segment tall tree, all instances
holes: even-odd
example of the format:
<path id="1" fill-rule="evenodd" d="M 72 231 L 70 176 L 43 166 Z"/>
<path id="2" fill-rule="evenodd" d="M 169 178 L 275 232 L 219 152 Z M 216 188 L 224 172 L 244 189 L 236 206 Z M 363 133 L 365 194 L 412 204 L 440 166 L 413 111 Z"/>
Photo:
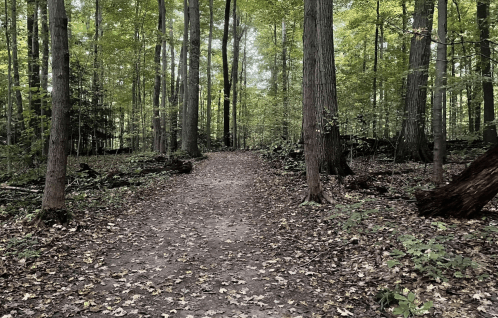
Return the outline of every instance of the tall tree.
<path id="1" fill-rule="evenodd" d="M 48 139 L 45 135 L 45 131 L 48 126 L 48 121 L 50 114 L 50 109 L 48 104 L 48 100 L 45 95 L 47 94 L 48 90 L 49 46 L 49 32 L 47 10 L 47 0 L 40 0 L 40 5 L 41 21 L 42 29 L 41 33 L 42 43 L 42 52 L 41 75 L 41 91 L 42 95 L 41 100 L 41 135 L 43 143 L 42 148 L 42 155 L 48 155 Z"/>
<path id="2" fill-rule="evenodd" d="M 27 36 L 28 44 L 28 61 L 29 91 L 30 109 L 32 113 L 30 119 L 30 125 L 34 130 L 35 136 L 40 136 L 40 133 L 38 121 L 41 111 L 40 86 L 40 74 L 39 51 L 39 39 L 38 16 L 38 0 L 28 0 L 28 15 L 27 19 L 28 37 Z"/>
<path id="3" fill-rule="evenodd" d="M 162 129 L 160 129 L 160 147 L 159 151 L 162 153 L 166 153 L 167 140 L 166 131 L 166 119 L 167 115 L 166 106 L 166 94 L 167 96 L 166 87 L 167 83 L 166 82 L 167 76 L 166 72 L 167 68 L 167 58 L 166 35 L 166 12 L 165 1 L 161 0 L 161 7 L 162 23 L 161 27 L 162 37 L 162 68 L 161 99 L 161 105 L 162 113 L 161 117 L 162 125 Z"/>
<path id="4" fill-rule="evenodd" d="M 303 68 L 303 116 L 304 150 L 306 166 L 306 173 L 308 188 L 308 194 L 304 201 L 312 201 L 320 203 L 326 200 L 320 181 L 319 164 L 319 156 L 320 152 L 316 109 L 316 99 L 317 101 L 315 74 L 316 70 L 317 44 L 317 0 L 305 0 L 304 5 L 304 30 L 303 37 L 304 45 Z"/>
<path id="5" fill-rule="evenodd" d="M 10 42 L 10 37 L 8 24 L 9 20 L 8 15 L 8 7 L 7 0 L 4 1 L 5 7 L 5 34 L 7 47 L 8 63 L 8 85 L 7 108 L 7 146 L 12 146 L 12 134 L 11 130 L 12 118 L 12 60 Z M 7 171 L 9 174 L 11 173 L 12 165 L 10 150 L 9 148 L 7 151 Z"/>
<path id="6" fill-rule="evenodd" d="M 211 147 L 211 120 L 212 88 L 211 69 L 212 49 L 213 27 L 213 0 L 209 0 L 209 5 L 210 18 L 209 27 L 208 49 L 208 53 L 207 78 L 208 84 L 207 91 L 207 115 L 206 130 L 207 146 L 208 151 Z"/>
<path id="7" fill-rule="evenodd" d="M 24 131 L 23 102 L 20 87 L 19 65 L 18 54 L 17 28 L 17 0 L 12 0 L 11 7 L 11 24 L 12 46 L 12 56 L 13 78 L 13 84 L 15 88 L 16 113 L 16 126 L 18 125 L 20 131 Z M 16 142 L 18 138 L 17 136 L 17 128 L 15 132 L 16 136 Z"/>
<path id="8" fill-rule="evenodd" d="M 324 167 L 328 173 L 341 176 L 345 176 L 353 173 L 347 164 L 345 159 L 342 155 L 342 147 L 340 141 L 337 94 L 333 34 L 333 3 L 329 0 L 317 0 L 317 56 L 316 99 L 318 106 L 318 115 L 321 128 L 322 152 Z"/>
<path id="9" fill-rule="evenodd" d="M 282 96 L 283 108 L 283 119 L 282 123 L 283 129 L 283 137 L 286 141 L 289 137 L 289 120 L 288 116 L 289 108 L 288 83 L 287 60 L 287 36 L 286 23 L 284 18 L 282 21 L 282 92 L 283 98 Z"/>
<path id="10" fill-rule="evenodd" d="M 445 80 L 447 71 L 447 47 L 446 43 L 447 13 L 447 0 L 438 0 L 438 39 L 436 67 L 436 84 L 434 100 L 433 117 L 434 143 L 434 165 L 433 178 L 435 183 L 439 185 L 443 182 L 443 158 L 444 156 L 443 141 L 444 136 L 443 131 L 443 107 L 445 103 L 446 97 Z"/>
<path id="11" fill-rule="evenodd" d="M 68 22 L 65 10 L 64 0 L 49 0 L 48 4 L 49 6 L 50 28 L 52 49 L 52 108 L 53 112 L 49 148 L 45 186 L 42 202 L 42 210 L 61 210 L 65 208 L 65 185 L 67 158 L 65 146 L 68 136 L 68 131 L 67 127 L 70 107 L 69 74 L 69 53 L 67 28 Z"/>
<path id="12" fill-rule="evenodd" d="M 373 81 L 373 87 L 372 91 L 373 97 L 372 109 L 373 113 L 372 124 L 373 138 L 377 138 L 377 98 L 377 88 L 378 66 L 379 37 L 380 17 L 380 0 L 377 0 L 376 15 L 376 23 L 374 43 L 374 65 L 373 70 L 374 74 Z"/>
<path id="13" fill-rule="evenodd" d="M 199 99 L 199 71 L 200 49 L 200 23 L 199 0 L 190 0 L 189 3 L 190 37 L 190 59 L 188 80 L 189 86 L 188 104 L 185 123 L 186 123 L 185 146 L 185 150 L 193 157 L 197 157 L 201 155 L 197 144 L 198 134 L 198 121 Z"/>
<path id="14" fill-rule="evenodd" d="M 189 93 L 188 88 L 188 76 L 187 72 L 188 68 L 187 60 L 188 44 L 188 35 L 189 13 L 189 7 L 187 1 L 188 0 L 184 0 L 184 16 L 183 53 L 182 57 L 183 63 L 182 69 L 183 91 L 182 119 L 182 150 L 186 150 L 186 138 L 187 140 L 186 134 L 187 130 L 186 126 L 187 126 L 186 122 L 188 103 L 188 97 Z"/>
<path id="15" fill-rule="evenodd" d="M 170 118 L 170 134 L 169 151 L 172 152 L 177 150 L 178 146 L 177 134 L 178 120 L 178 104 L 179 98 L 178 94 L 179 90 L 179 80 L 181 72 L 181 58 L 183 55 L 183 46 L 180 54 L 180 59 L 178 69 L 178 74 L 175 86 L 175 54 L 173 34 L 173 22 L 174 21 L 170 20 L 170 33 L 169 31 L 170 39 L 171 67 L 170 94 L 170 103 L 171 107 Z"/>
<path id="16" fill-rule="evenodd" d="M 233 5 L 233 52 L 232 75 L 232 85 L 233 92 L 232 111 L 232 145 L 234 149 L 238 149 L 237 134 L 237 99 L 238 93 L 237 89 L 238 79 L 238 66 L 239 62 L 240 42 L 242 34 L 239 35 L 238 28 L 240 23 L 240 19 L 237 15 L 237 0 L 234 0 Z"/>
<path id="17" fill-rule="evenodd" d="M 413 21 L 413 29 L 415 33 L 412 37 L 410 50 L 409 63 L 409 71 L 407 79 L 407 90 L 404 109 L 405 115 L 399 137 L 399 143 L 397 151 L 397 159 L 412 159 L 418 161 L 428 162 L 432 160 L 428 147 L 424 130 L 425 120 L 425 114 L 427 95 L 427 88 L 428 72 L 430 53 L 430 48 L 432 25 L 434 6 L 434 0 L 416 0 Z"/>
<path id="18" fill-rule="evenodd" d="M 229 27 L 230 13 L 230 6 L 231 0 L 226 0 L 224 20 L 224 31 L 222 41 L 222 49 L 223 71 L 223 77 L 224 85 L 223 94 L 224 102 L 223 113 L 224 123 L 223 136 L 224 142 L 226 147 L 230 147 L 230 127 L 229 123 L 230 119 L 230 91 L 231 85 L 229 76 L 227 48 Z"/>
<path id="19" fill-rule="evenodd" d="M 153 101 L 153 126 L 154 142 L 153 147 L 154 151 L 158 152 L 160 151 L 161 131 L 161 125 L 159 109 L 159 103 L 161 88 L 161 54 L 162 32 L 162 25 L 164 17 L 162 13 L 163 11 L 164 0 L 158 0 L 158 6 L 159 12 L 158 19 L 157 38 L 156 42 L 154 59 L 155 69 L 154 96 Z"/>
<path id="20" fill-rule="evenodd" d="M 484 100 L 484 125 L 483 138 L 485 142 L 494 144 L 498 143 L 497 133 L 496 129 L 494 107 L 493 83 L 490 60 L 491 54 L 490 45 L 489 16 L 490 0 L 477 0 L 477 18 L 480 35 L 480 58 L 482 81 L 482 85 Z"/>

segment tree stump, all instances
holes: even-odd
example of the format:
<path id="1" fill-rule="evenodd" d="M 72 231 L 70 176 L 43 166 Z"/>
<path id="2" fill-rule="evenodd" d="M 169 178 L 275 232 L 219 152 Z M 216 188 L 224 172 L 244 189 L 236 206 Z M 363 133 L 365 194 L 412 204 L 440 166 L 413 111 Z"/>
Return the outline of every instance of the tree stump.
<path id="1" fill-rule="evenodd" d="M 480 212 L 483 207 L 498 193 L 498 145 L 479 157 L 467 168 L 460 174 L 454 178 L 452 182 L 442 187 L 437 188 L 431 191 L 419 191 L 415 194 L 417 201 L 417 205 L 420 215 L 427 216 L 450 216 L 460 218 L 469 218 Z"/>

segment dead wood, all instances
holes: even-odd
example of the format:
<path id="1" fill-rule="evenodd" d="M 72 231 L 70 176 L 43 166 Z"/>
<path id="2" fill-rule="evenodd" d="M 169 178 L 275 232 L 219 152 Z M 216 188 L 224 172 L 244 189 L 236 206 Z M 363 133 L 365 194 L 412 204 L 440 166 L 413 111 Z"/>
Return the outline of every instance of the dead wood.
<path id="1" fill-rule="evenodd" d="M 498 145 L 479 157 L 467 168 L 460 174 L 455 177 L 452 182 L 442 187 L 429 191 L 418 191 L 415 195 L 417 199 L 417 205 L 420 215 L 427 216 L 449 216 L 461 218 L 468 218 L 476 215 L 498 192 Z"/>
<path id="2" fill-rule="evenodd" d="M 4 190 L 17 191 L 26 192 L 35 193 L 39 193 L 42 191 L 38 190 L 28 189 L 24 188 L 9 186 L 2 186 L 0 189 Z"/>

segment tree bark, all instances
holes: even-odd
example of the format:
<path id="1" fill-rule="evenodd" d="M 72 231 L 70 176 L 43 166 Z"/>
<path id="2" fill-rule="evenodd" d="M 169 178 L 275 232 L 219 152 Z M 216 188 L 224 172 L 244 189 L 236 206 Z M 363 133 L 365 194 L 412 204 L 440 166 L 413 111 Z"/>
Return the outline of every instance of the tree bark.
<path id="1" fill-rule="evenodd" d="M 154 141 L 153 148 L 155 152 L 160 152 L 161 132 L 161 125 L 159 109 L 159 103 L 161 88 L 161 50 L 162 36 L 163 11 L 164 0 L 158 0 L 158 9 L 159 13 L 158 18 L 158 22 L 157 37 L 156 42 L 154 59 L 155 71 L 154 93 L 153 104 L 153 125 Z"/>
<path id="2" fill-rule="evenodd" d="M 17 26 L 17 0 L 12 0 L 11 7 L 12 16 L 11 21 L 12 50 L 13 81 L 14 88 L 15 92 L 16 110 L 16 127 L 18 123 L 19 125 L 19 136 L 16 128 L 15 131 L 15 142 L 19 141 L 21 132 L 25 130 L 24 123 L 23 106 L 23 102 L 20 87 L 19 65 L 18 56 Z"/>
<path id="3" fill-rule="evenodd" d="M 494 106 L 493 83 L 490 60 L 491 54 L 490 45 L 489 16 L 490 0 L 477 0 L 477 19 L 480 35 L 480 57 L 482 80 L 482 84 L 484 103 L 484 123 L 483 140 L 488 143 L 497 144 L 498 142 L 495 120 Z"/>
<path id="4" fill-rule="evenodd" d="M 373 113 L 372 120 L 372 133 L 373 138 L 377 138 L 377 116 L 376 112 L 377 104 L 377 88 L 378 66 L 379 36 L 380 12 L 380 0 L 377 0 L 376 15 L 376 23 L 374 43 L 374 63 L 373 70 L 374 74 L 373 83 L 373 96 L 372 109 Z"/>
<path id="5" fill-rule="evenodd" d="M 289 108 L 288 83 L 287 60 L 287 35 L 285 19 L 283 19 L 282 22 L 282 86 L 283 118 L 282 122 L 283 130 L 283 139 L 288 140 L 289 138 L 289 114 L 288 116 Z"/>
<path id="6" fill-rule="evenodd" d="M 227 48 L 229 27 L 230 13 L 230 6 L 231 0 L 226 0 L 225 12 L 224 21 L 224 31 L 222 41 L 222 49 L 223 71 L 224 87 L 223 91 L 224 97 L 223 110 L 224 125 L 223 134 L 224 142 L 226 147 L 230 147 L 230 123 L 229 125 L 230 117 L 230 93 L 231 85 L 229 77 L 228 61 Z"/>
<path id="7" fill-rule="evenodd" d="M 413 28 L 417 33 L 412 37 L 411 44 L 409 62 L 409 72 L 407 80 L 407 91 L 405 103 L 405 117 L 399 137 L 400 143 L 398 147 L 397 160 L 404 160 L 411 159 L 416 161 L 429 162 L 433 160 L 429 150 L 424 130 L 425 122 L 425 113 L 427 97 L 427 88 L 428 72 L 430 53 L 430 46 L 434 5 L 434 0 L 415 0 L 415 10 L 413 22 Z"/>
<path id="8" fill-rule="evenodd" d="M 323 164 L 326 171 L 330 174 L 342 176 L 353 174 L 342 154 L 342 148 L 339 137 L 338 107 L 337 96 L 333 32 L 333 6 L 331 0 L 318 0 L 317 15 L 317 58 L 316 99 L 318 103 L 318 120 L 320 124 Z"/>
<path id="9" fill-rule="evenodd" d="M 443 182 L 443 161 L 444 155 L 443 142 L 445 137 L 443 133 L 443 108 L 446 99 L 445 78 L 446 78 L 447 58 L 446 31 L 447 27 L 446 23 L 447 17 L 447 0 L 438 0 L 438 39 L 436 67 L 435 92 L 434 100 L 433 119 L 434 141 L 434 154 L 433 177 L 434 183 L 438 185 Z"/>
<path id="10" fill-rule="evenodd" d="M 304 53 L 303 58 L 303 114 L 304 150 L 306 166 L 306 173 L 308 188 L 308 194 L 304 201 L 311 201 L 319 203 L 326 201 L 320 181 L 319 166 L 319 152 L 320 152 L 316 109 L 317 94 L 316 93 L 316 80 L 317 34 L 317 0 L 305 0 L 303 44 Z"/>
<path id="11" fill-rule="evenodd" d="M 237 30 L 240 23 L 240 18 L 237 17 L 237 0 L 234 0 L 233 5 L 233 52 L 232 75 L 232 87 L 233 91 L 232 110 L 232 145 L 234 149 L 238 149 L 237 130 L 237 101 L 238 93 L 237 89 L 238 79 L 238 70 L 240 47 L 240 40 L 241 38 Z"/>
<path id="12" fill-rule="evenodd" d="M 208 54 L 207 77 L 208 84 L 207 91 L 208 96 L 207 97 L 207 113 L 206 132 L 207 144 L 206 146 L 208 150 L 211 148 L 211 114 L 212 94 L 211 65 L 212 53 L 213 21 L 213 0 L 209 1 L 210 20 L 209 29 L 208 50 Z"/>
<path id="13" fill-rule="evenodd" d="M 12 168 L 11 151 L 10 147 L 12 144 L 12 134 L 11 130 L 12 118 L 12 60 L 10 42 L 10 37 L 8 23 L 9 20 L 8 15 L 8 7 L 7 0 L 4 1 L 5 7 L 5 33 L 7 49 L 8 61 L 8 85 L 7 108 L 7 146 L 9 146 L 7 150 L 7 171 L 10 175 Z"/>
<path id="14" fill-rule="evenodd" d="M 183 62 L 182 70 L 183 90 L 182 116 L 182 137 L 181 146 L 182 150 L 186 151 L 187 127 L 186 120 L 187 116 L 188 102 L 189 97 L 188 84 L 188 73 L 187 75 L 188 68 L 187 59 L 188 45 L 189 7 L 187 1 L 188 0 L 184 0 L 184 19 L 183 50 L 183 54 L 182 58 Z"/>
<path id="15" fill-rule="evenodd" d="M 53 87 L 52 94 L 52 107 L 53 113 L 51 129 L 45 188 L 42 201 L 42 209 L 46 210 L 50 209 L 57 210 L 65 209 L 65 187 L 67 156 L 65 147 L 68 135 L 67 125 L 69 116 L 70 106 L 69 77 L 69 54 L 67 28 L 68 22 L 66 15 L 64 4 L 64 0 L 49 0 L 49 11 L 52 49 L 52 83 Z"/>
<path id="16" fill-rule="evenodd" d="M 41 98 L 41 136 L 43 145 L 42 146 L 42 155 L 45 156 L 48 154 L 48 147 L 49 145 L 47 136 L 45 136 L 50 116 L 50 108 L 48 104 L 48 99 L 46 95 L 48 92 L 48 84 L 49 50 L 49 32 L 47 10 L 47 0 L 40 0 L 42 30 L 41 34 L 42 38 L 42 53 L 41 76 L 41 91 L 43 95 Z"/>
<path id="17" fill-rule="evenodd" d="M 432 217 L 437 216 L 448 216 L 466 218 L 475 216 L 498 192 L 498 148 L 496 146 L 477 158 L 470 166 L 457 176 L 449 184 L 431 191 L 420 191 L 416 193 L 417 205 L 420 214 L 426 216 Z"/>
<path id="18" fill-rule="evenodd" d="M 186 123 L 186 131 L 185 150 L 193 157 L 197 157 L 201 155 L 197 144 L 198 134 L 198 121 L 199 99 L 199 70 L 200 48 L 200 25 L 199 0 L 190 0 L 189 3 L 190 29 L 190 59 L 188 80 L 189 84 L 188 91 L 189 91 L 188 100 L 188 104 L 185 123 Z"/>
<path id="19" fill-rule="evenodd" d="M 167 85 L 166 81 L 167 71 L 167 59 L 166 36 L 166 12 L 165 1 L 161 0 L 161 13 L 162 17 L 161 26 L 162 42 L 161 40 L 162 50 L 162 57 L 161 90 L 161 116 L 162 124 L 159 125 L 160 135 L 159 141 L 160 145 L 159 149 L 160 153 L 166 153 L 167 146 L 166 125 L 167 110 L 166 109 L 166 97 L 167 93 L 166 89 Z"/>

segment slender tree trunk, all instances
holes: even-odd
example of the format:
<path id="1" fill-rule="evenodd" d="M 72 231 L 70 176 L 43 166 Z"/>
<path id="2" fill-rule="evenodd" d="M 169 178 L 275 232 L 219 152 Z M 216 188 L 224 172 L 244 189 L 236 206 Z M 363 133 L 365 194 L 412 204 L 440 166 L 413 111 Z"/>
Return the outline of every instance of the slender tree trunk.
<path id="1" fill-rule="evenodd" d="M 239 50 L 240 52 L 240 37 L 238 33 L 237 29 L 240 23 L 240 19 L 238 18 L 236 13 L 237 9 L 237 0 L 234 0 L 233 5 L 233 53 L 232 76 L 232 87 L 233 91 L 232 112 L 232 145 L 234 149 L 238 149 L 237 134 L 237 112 L 238 76 Z"/>
<path id="2" fill-rule="evenodd" d="M 440 185 L 443 181 L 443 160 L 444 156 L 443 141 L 445 137 L 443 133 L 443 105 L 445 104 L 446 94 L 445 83 L 447 60 L 446 31 L 447 27 L 446 23 L 447 19 L 447 0 L 438 0 L 438 36 L 439 42 L 437 48 L 435 95 L 434 100 L 433 118 L 434 140 L 434 163 L 433 178 L 435 184 Z"/>
<path id="3" fill-rule="evenodd" d="M 166 97 L 167 93 L 166 89 L 167 85 L 166 80 L 167 72 L 166 74 L 167 66 L 167 59 L 166 36 L 166 20 L 165 22 L 166 14 L 165 1 L 161 0 L 161 7 L 162 23 L 161 27 L 162 33 L 162 86 L 162 97 L 161 101 L 162 117 L 162 129 L 160 129 L 160 149 L 159 149 L 161 153 L 166 153 L 167 146 L 166 125 L 166 119 L 167 115 L 166 106 Z"/>
<path id="4" fill-rule="evenodd" d="M 49 7 L 50 27 L 52 43 L 52 84 L 53 88 L 52 93 L 52 107 L 53 113 L 51 129 L 45 188 L 42 201 L 42 209 L 47 210 L 51 209 L 56 210 L 60 210 L 65 208 L 65 190 L 66 168 L 67 163 L 66 144 L 68 136 L 68 131 L 67 127 L 68 123 L 70 107 L 69 76 L 69 54 L 67 28 L 67 19 L 63 0 L 49 0 Z"/>
<path id="5" fill-rule="evenodd" d="M 424 130 L 425 124 L 425 114 L 427 95 L 427 88 L 428 70 L 430 54 L 430 36 L 432 29 L 432 25 L 434 4 L 433 0 L 416 0 L 415 5 L 415 10 L 413 22 L 413 30 L 420 30 L 419 34 L 415 34 L 412 38 L 409 58 L 410 70 L 407 80 L 407 91 L 405 109 L 406 117 L 403 121 L 402 129 L 400 133 L 400 142 L 398 149 L 397 158 L 401 160 L 406 159 L 410 159 L 418 161 L 429 162 L 433 160 L 428 148 L 426 137 Z"/>
<path id="6" fill-rule="evenodd" d="M 42 34 L 42 57 L 41 86 L 43 95 L 41 98 L 41 135 L 43 144 L 42 149 L 42 155 L 45 156 L 48 154 L 48 149 L 49 145 L 48 141 L 48 137 L 45 132 L 48 127 L 48 123 L 50 116 L 50 108 L 48 104 L 48 100 L 47 96 L 44 96 L 48 93 L 48 89 L 49 45 L 49 31 L 47 11 L 47 0 L 40 0 L 41 15 L 42 29 L 41 36 Z"/>
<path id="7" fill-rule="evenodd" d="M 98 40 L 99 42 L 100 16 L 100 9 L 99 0 L 95 0 L 95 29 L 93 51 L 93 66 L 92 89 L 92 101 L 93 114 L 94 122 L 92 123 L 93 129 L 93 139 L 91 147 L 96 153 L 97 142 L 96 137 L 96 131 L 97 125 L 96 121 L 98 109 L 98 105 L 100 89 L 99 70 L 100 66 L 98 57 L 99 51 Z M 135 76 L 133 80 L 135 86 Z"/>
<path id="8" fill-rule="evenodd" d="M 209 0 L 210 21 L 209 28 L 208 51 L 208 55 L 207 76 L 208 86 L 207 91 L 208 89 L 207 95 L 208 93 L 207 100 L 207 118 L 206 129 L 207 147 L 208 151 L 211 147 L 211 118 L 212 90 L 211 67 L 212 52 L 213 22 L 213 0 Z"/>
<path id="9" fill-rule="evenodd" d="M 13 84 L 15 87 L 16 115 L 15 143 L 17 143 L 20 138 L 21 132 L 25 130 L 24 124 L 23 107 L 23 102 L 20 87 L 19 65 L 18 56 L 17 28 L 17 0 L 11 0 L 11 17 L 12 15 L 11 22 L 12 50 L 13 77 Z M 17 124 L 19 129 L 19 134 L 17 131 Z"/>
<path id="10" fill-rule="evenodd" d="M 40 133 L 38 121 L 40 114 L 40 75 L 39 52 L 38 20 L 38 1 L 28 0 L 28 19 L 27 23 L 28 33 L 28 67 L 29 85 L 30 109 L 32 112 L 30 119 L 30 125 L 34 130 L 34 137 L 39 137 Z"/>
<path id="11" fill-rule="evenodd" d="M 373 98 L 372 109 L 373 113 L 372 120 L 372 129 L 373 135 L 372 133 L 373 138 L 377 138 L 377 113 L 376 115 L 377 107 L 377 89 L 378 65 L 379 35 L 380 15 L 380 0 L 377 0 L 376 15 L 377 13 L 375 33 L 374 46 L 374 65 L 373 70 L 374 74 L 373 83 Z"/>
<path id="12" fill-rule="evenodd" d="M 169 145 L 170 153 L 176 151 L 178 147 L 177 132 L 178 125 L 179 97 L 180 76 L 181 72 L 182 64 L 183 48 L 181 49 L 179 62 L 178 69 L 178 73 L 175 86 L 175 59 L 173 33 L 173 23 L 170 19 L 170 34 L 171 66 L 171 92 L 170 103 L 172 109 L 170 115 L 170 141 Z"/>
<path id="13" fill-rule="evenodd" d="M 304 149 L 306 165 L 306 173 L 308 188 L 308 194 L 304 201 L 313 201 L 321 204 L 325 199 L 320 181 L 319 166 L 319 154 L 320 150 L 317 129 L 316 103 L 317 99 L 315 78 L 316 74 L 317 40 L 317 11 L 316 0 L 305 0 L 304 25 L 304 32 L 303 36 L 304 40 L 303 73 L 303 115 L 304 123 L 303 127 L 304 135 Z"/>
<path id="14" fill-rule="evenodd" d="M 188 0 L 184 0 L 184 24 L 183 47 L 183 69 L 182 73 L 183 87 L 183 93 L 182 118 L 182 150 L 187 151 L 187 122 L 186 124 L 187 116 L 188 105 L 189 95 L 188 85 L 187 62 L 188 42 L 189 12 L 189 7 L 187 1 Z"/>
<path id="15" fill-rule="evenodd" d="M 153 105 L 153 120 L 154 140 L 153 149 L 156 153 L 160 151 L 160 142 L 161 126 L 159 108 L 159 102 L 161 90 L 161 54 L 162 32 L 163 10 L 164 0 L 158 0 L 159 15 L 158 18 L 158 27 L 154 58 L 155 70 L 154 94 Z"/>
<path id="16" fill-rule="evenodd" d="M 283 103 L 283 119 L 282 123 L 283 129 L 283 138 L 288 141 L 289 137 L 289 113 L 288 115 L 289 109 L 288 83 L 287 60 L 287 35 L 285 19 L 283 19 L 282 22 L 282 89 L 283 99 L 282 97 Z"/>
<path id="17" fill-rule="evenodd" d="M 12 133 L 11 129 L 12 119 L 12 62 L 10 42 L 10 38 L 8 22 L 9 21 L 8 14 L 8 7 L 7 0 L 5 0 L 5 27 L 4 25 L 5 32 L 8 60 L 8 84 L 7 107 L 7 147 L 8 145 L 7 154 L 7 171 L 10 175 L 12 168 L 11 151 L 10 147 L 12 144 Z M 12 18 L 15 19 L 15 17 Z"/>
<path id="18" fill-rule="evenodd" d="M 482 84 L 484 103 L 484 127 L 483 136 L 484 142 L 495 144 L 497 144 L 498 142 L 495 120 L 494 104 L 493 81 L 490 60 L 491 54 L 490 45 L 489 16 L 490 0 L 477 0 L 477 18 L 480 35 L 480 57 L 482 80 Z"/>
<path id="19" fill-rule="evenodd" d="M 230 119 L 229 115 L 230 113 L 230 91 L 231 85 L 229 77 L 228 61 L 227 48 L 229 27 L 230 11 L 230 6 L 231 0 L 226 0 L 225 12 L 224 23 L 224 31 L 222 41 L 222 50 L 223 68 L 224 88 L 223 92 L 224 96 L 224 108 L 223 106 L 224 114 L 224 126 L 223 133 L 224 143 L 226 147 L 230 147 L 230 127 L 229 123 Z"/>

